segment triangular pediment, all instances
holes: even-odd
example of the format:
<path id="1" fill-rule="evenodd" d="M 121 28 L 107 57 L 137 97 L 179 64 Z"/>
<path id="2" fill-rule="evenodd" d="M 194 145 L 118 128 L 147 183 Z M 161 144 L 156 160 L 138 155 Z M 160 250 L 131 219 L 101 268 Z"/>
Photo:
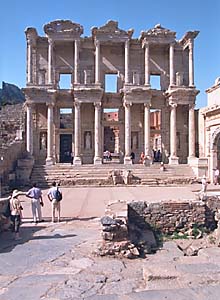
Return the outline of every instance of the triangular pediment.
<path id="1" fill-rule="evenodd" d="M 133 33 L 133 29 L 131 29 L 127 31 L 123 30 L 118 27 L 118 22 L 116 21 L 110 20 L 104 25 L 98 28 L 99 27 L 94 27 L 91 29 L 93 38 L 103 41 L 112 40 L 116 40 L 114 41 L 121 40 L 126 40 L 131 38 Z"/>
<path id="2" fill-rule="evenodd" d="M 141 37 L 139 38 L 144 39 L 150 41 L 156 41 L 160 40 L 162 42 L 167 43 L 174 42 L 176 37 L 176 32 L 170 30 L 163 27 L 159 24 L 158 24 L 154 26 L 154 28 L 144 31 L 141 32 Z"/>

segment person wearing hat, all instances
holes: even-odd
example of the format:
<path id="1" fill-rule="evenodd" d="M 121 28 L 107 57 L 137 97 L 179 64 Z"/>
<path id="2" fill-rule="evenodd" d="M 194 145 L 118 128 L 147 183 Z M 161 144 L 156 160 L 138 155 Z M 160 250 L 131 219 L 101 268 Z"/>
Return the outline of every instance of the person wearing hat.
<path id="1" fill-rule="evenodd" d="M 19 190 L 14 190 L 10 199 L 11 220 L 12 222 L 12 231 L 15 232 L 15 240 L 20 240 L 21 238 L 19 234 L 20 227 L 21 223 L 21 217 L 22 211 L 23 209 L 20 201 L 18 198 L 18 196 L 22 195 L 22 192 L 17 191 Z"/>

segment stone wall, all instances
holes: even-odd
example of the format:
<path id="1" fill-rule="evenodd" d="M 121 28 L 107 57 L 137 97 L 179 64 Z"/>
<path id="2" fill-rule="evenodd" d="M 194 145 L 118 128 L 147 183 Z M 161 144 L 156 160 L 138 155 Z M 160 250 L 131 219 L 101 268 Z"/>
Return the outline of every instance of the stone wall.
<path id="1" fill-rule="evenodd" d="M 129 224 L 134 224 L 138 227 L 143 229 L 148 228 L 154 230 L 158 230 L 163 233 L 171 234 L 177 230 L 183 233 L 189 230 L 193 225 L 200 226 L 205 226 L 206 220 L 206 206 L 204 202 L 198 201 L 192 201 L 172 201 L 156 203 L 149 203 L 142 201 L 132 202 L 128 204 L 128 220 Z"/>
<path id="2" fill-rule="evenodd" d="M 12 142 L 16 139 L 22 139 L 22 133 L 24 132 L 25 122 L 25 113 L 24 109 L 23 104 L 17 104 L 13 105 L 6 105 L 1 107 L 0 114 L 0 148 L 9 146 L 11 142 Z"/>

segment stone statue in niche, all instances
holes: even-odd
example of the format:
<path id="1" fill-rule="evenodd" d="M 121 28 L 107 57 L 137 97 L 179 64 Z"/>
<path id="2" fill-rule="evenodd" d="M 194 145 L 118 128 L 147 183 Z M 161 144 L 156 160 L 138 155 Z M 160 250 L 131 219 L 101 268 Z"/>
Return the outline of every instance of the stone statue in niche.
<path id="1" fill-rule="evenodd" d="M 40 143 L 40 149 L 42 150 L 46 150 L 47 147 L 46 134 L 44 133 L 41 134 Z"/>
<path id="2" fill-rule="evenodd" d="M 85 144 L 84 142 L 85 146 L 85 149 L 89 150 L 90 148 L 91 150 L 91 132 L 90 131 L 86 131 L 85 134 Z"/>

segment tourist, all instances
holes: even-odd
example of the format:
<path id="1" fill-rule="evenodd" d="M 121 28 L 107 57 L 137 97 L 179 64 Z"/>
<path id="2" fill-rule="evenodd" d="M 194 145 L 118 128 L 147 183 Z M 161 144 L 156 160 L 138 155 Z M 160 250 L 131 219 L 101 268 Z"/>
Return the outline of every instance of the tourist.
<path id="1" fill-rule="evenodd" d="M 71 165 L 73 165 L 74 161 L 74 152 L 72 150 L 71 155 Z"/>
<path id="2" fill-rule="evenodd" d="M 166 169 L 163 162 L 161 162 L 160 166 L 160 170 L 163 171 L 167 170 Z"/>
<path id="3" fill-rule="evenodd" d="M 201 191 L 203 193 L 205 193 L 207 190 L 207 186 L 208 184 L 206 180 L 206 176 L 204 174 L 201 181 L 202 186 Z"/>
<path id="4" fill-rule="evenodd" d="M 26 197 L 31 198 L 31 204 L 33 219 L 33 221 L 36 225 L 38 220 L 40 222 L 44 221 L 42 219 L 41 205 L 42 206 L 44 205 L 42 197 L 42 192 L 40 188 L 38 188 L 36 183 L 35 182 L 32 186 L 32 188 L 26 193 Z"/>
<path id="5" fill-rule="evenodd" d="M 216 167 L 216 169 L 214 171 L 214 184 L 217 185 L 219 184 L 219 177 L 220 173 L 218 167 Z"/>
<path id="6" fill-rule="evenodd" d="M 19 190 L 14 190 L 10 199 L 10 208 L 11 214 L 12 228 L 12 232 L 16 233 L 15 234 L 15 240 L 20 240 L 21 238 L 19 233 L 20 229 L 21 222 L 22 216 L 22 211 L 23 209 L 20 201 L 18 198 L 18 196 L 22 195 L 24 193 L 17 191 Z"/>
<path id="7" fill-rule="evenodd" d="M 135 153 L 132 151 L 130 155 L 132 162 L 133 165 L 134 163 L 135 157 Z"/>
<path id="8" fill-rule="evenodd" d="M 52 186 L 49 190 L 47 194 L 49 200 L 51 201 L 52 205 L 52 222 L 55 222 L 55 211 L 57 211 L 57 217 L 59 223 L 60 221 L 60 211 L 61 213 L 60 201 L 57 197 L 57 190 L 62 196 L 62 193 L 58 186 L 57 186 L 55 181 L 54 183 L 53 181 Z"/>
<path id="9" fill-rule="evenodd" d="M 143 164 L 144 162 L 145 156 L 144 152 L 141 152 L 139 163 Z"/>

